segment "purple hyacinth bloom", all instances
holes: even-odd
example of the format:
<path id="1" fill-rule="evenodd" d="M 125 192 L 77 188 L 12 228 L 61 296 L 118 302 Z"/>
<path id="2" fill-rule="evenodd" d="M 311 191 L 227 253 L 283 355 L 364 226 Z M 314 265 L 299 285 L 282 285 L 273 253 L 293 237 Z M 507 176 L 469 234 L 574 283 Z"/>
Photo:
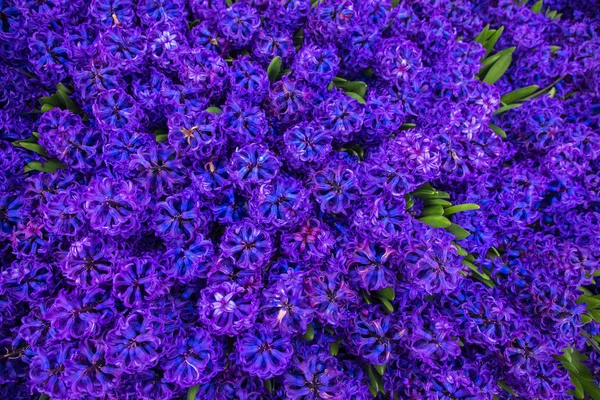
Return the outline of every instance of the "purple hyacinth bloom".
<path id="1" fill-rule="evenodd" d="M 191 191 L 185 191 L 182 193 L 167 197 L 164 201 L 160 202 L 156 205 L 156 215 L 153 220 L 154 225 L 157 235 L 169 239 L 174 239 L 183 238 L 188 240 L 191 239 L 199 228 L 203 228 L 206 223 L 205 217 L 200 208 L 201 204 Z"/>
<path id="2" fill-rule="evenodd" d="M 156 318 L 146 312 L 136 312 L 125 318 L 118 321 L 116 327 L 112 330 L 108 332 L 106 342 L 107 346 L 106 357 L 106 361 L 121 368 L 125 373 L 135 373 L 156 365 L 161 355 L 161 341 L 160 337 L 161 333 L 161 324 Z"/>
<path id="3" fill-rule="evenodd" d="M 327 168 L 316 173 L 313 179 L 313 190 L 315 198 L 320 205 L 321 212 L 328 211 L 334 213 L 338 213 L 347 214 L 347 209 L 352 201 L 358 198 L 359 192 L 358 183 L 354 172 L 350 169 L 340 166 Z"/>
<path id="4" fill-rule="evenodd" d="M 284 381 L 285 393 L 286 397 L 293 400 L 316 399 L 322 399 L 341 400 L 345 398 L 344 390 L 341 390 L 343 382 L 342 373 L 337 367 L 335 359 L 328 355 L 318 354 L 314 350 L 303 355 L 303 359 L 293 363 L 294 367 L 289 372 L 285 374 Z"/>
<path id="5" fill-rule="evenodd" d="M 242 370 L 247 372 L 251 375 L 257 376 L 262 379 L 266 379 L 283 374 L 288 368 L 294 352 L 289 336 L 275 333 L 267 327 L 258 324 L 256 327 L 239 338 L 236 343 L 236 360 L 240 365 Z"/>
<path id="6" fill-rule="evenodd" d="M 196 233 L 192 239 L 188 240 L 180 239 L 170 242 L 167 246 L 168 248 L 164 255 L 166 261 L 165 272 L 168 276 L 175 278 L 183 282 L 187 282 L 199 277 L 206 277 L 214 251 L 213 245 L 211 241 L 206 239 L 200 234 Z"/>
<path id="7" fill-rule="evenodd" d="M 64 289 L 60 291 L 54 302 L 48 310 L 45 316 L 57 333 L 57 338 L 65 338 L 82 339 L 99 335 L 102 331 L 112 320 L 115 314 L 114 299 L 105 291 L 99 288 L 85 291 L 77 289 L 70 292 Z"/>
<path id="8" fill-rule="evenodd" d="M 80 343 L 73 356 L 64 362 L 65 368 L 64 374 L 66 382 L 71 385 L 71 390 L 76 394 L 80 396 L 89 395 L 95 397 L 102 397 L 107 395 L 117 384 L 121 374 L 121 369 L 107 362 L 105 358 L 106 352 L 106 347 L 101 344 L 88 340 Z"/>
<path id="9" fill-rule="evenodd" d="M 244 2 L 234 3 L 234 4 L 227 8 L 220 11 L 217 20 L 219 29 L 223 36 L 232 42 L 235 46 L 240 47 L 247 45 L 251 40 L 253 36 L 260 26 L 260 18 L 256 13 L 254 9 Z"/>
<path id="10" fill-rule="evenodd" d="M 232 225 L 227 228 L 221 243 L 221 247 L 224 256 L 233 258 L 236 264 L 243 268 L 247 268 L 252 270 L 259 269 L 264 269 L 270 259 L 272 251 L 272 241 L 270 235 L 259 227 L 249 222 L 243 222 L 236 225 Z"/>
<path id="11" fill-rule="evenodd" d="M 357 319 L 354 325 L 349 327 L 351 340 L 356 352 L 371 364 L 380 365 L 386 364 L 389 360 L 391 355 L 391 339 L 388 333 L 390 326 L 390 318 L 386 317 L 373 320 L 366 318 Z"/>
<path id="12" fill-rule="evenodd" d="M 284 143 L 291 162 L 297 167 L 303 166 L 307 163 L 323 163 L 326 158 L 332 150 L 331 144 L 332 140 L 332 136 L 330 132 L 325 130 L 318 124 L 302 122 L 286 131 L 284 135 Z"/>
<path id="13" fill-rule="evenodd" d="M 103 91 L 97 98 L 92 108 L 96 119 L 100 125 L 106 129 L 135 129 L 139 126 L 140 120 L 139 110 L 133 98 L 122 90 L 116 89 Z"/>
<path id="14" fill-rule="evenodd" d="M 303 293 L 296 288 L 287 288 L 276 283 L 270 288 L 263 291 L 263 303 L 262 310 L 264 313 L 266 325 L 281 332 L 294 333 L 305 333 L 308 324 L 312 321 L 314 311 L 307 302 Z"/>
<path id="15" fill-rule="evenodd" d="M 110 178 L 100 178 L 92 181 L 87 192 L 83 194 L 84 203 L 83 207 L 91 227 L 95 230 L 111 236 L 121 235 L 126 236 L 133 234 L 135 230 L 139 228 L 140 220 L 139 211 L 144 204 L 140 200 L 139 190 L 128 180 L 122 180 Z"/>
<path id="16" fill-rule="evenodd" d="M 48 264 L 39 262 L 29 259 L 15 261 L 0 273 L 0 290 L 6 293 L 17 300 L 24 301 L 33 302 L 41 298 L 45 297 L 54 285 L 54 280 L 52 267 Z"/>
<path id="17" fill-rule="evenodd" d="M 221 359 L 223 351 L 220 344 L 212 339 L 208 333 L 200 328 L 192 328 L 187 332 L 183 332 L 175 338 L 173 343 L 164 350 L 168 358 L 161 364 L 165 372 L 165 379 L 170 382 L 174 382 L 183 387 L 190 387 L 194 385 L 207 382 L 221 371 L 223 367 Z"/>
<path id="18" fill-rule="evenodd" d="M 231 179 L 243 185 L 257 184 L 266 183 L 270 181 L 278 174 L 281 163 L 273 153 L 265 148 L 257 145 L 248 145 L 236 151 L 232 156 L 230 167 L 230 175 Z"/>
<path id="19" fill-rule="evenodd" d="M 217 115 L 206 111 L 203 111 L 193 115 L 176 113 L 171 116 L 168 121 L 169 131 L 168 138 L 171 145 L 176 148 L 184 151 L 201 160 L 205 160 L 219 152 L 224 142 L 221 131 L 217 124 Z"/>
<path id="20" fill-rule="evenodd" d="M 200 294 L 199 309 L 201 321 L 205 324 L 207 330 L 214 335 L 221 335 L 236 336 L 253 326 L 258 313 L 258 304 L 256 295 L 249 292 L 236 283 L 230 282 L 225 282 L 202 289 Z"/>
<path id="21" fill-rule="evenodd" d="M 70 391 L 65 379 L 65 362 L 70 359 L 74 351 L 72 344 L 64 344 L 58 345 L 48 350 L 43 349 L 33 355 L 29 368 L 29 374 L 32 386 L 40 392 L 45 394 L 52 398 L 68 398 Z"/>
<path id="22" fill-rule="evenodd" d="M 113 294 L 124 303 L 125 306 L 130 308 L 139 307 L 146 301 L 154 299 L 161 295 L 167 289 L 165 285 L 160 283 L 159 277 L 157 260 L 150 255 L 139 257 L 135 257 L 129 260 L 129 262 L 121 267 L 120 271 L 117 271 L 113 279 Z"/>

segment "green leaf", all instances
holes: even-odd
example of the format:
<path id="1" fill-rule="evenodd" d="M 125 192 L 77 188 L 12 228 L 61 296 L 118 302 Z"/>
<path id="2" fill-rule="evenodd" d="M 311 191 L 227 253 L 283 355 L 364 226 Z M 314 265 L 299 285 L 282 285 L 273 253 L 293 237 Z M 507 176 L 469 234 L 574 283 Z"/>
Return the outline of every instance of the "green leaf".
<path id="1" fill-rule="evenodd" d="M 456 237 L 457 240 L 461 240 L 466 238 L 471 235 L 471 233 L 463 228 L 456 224 L 451 224 L 450 226 L 446 228 L 446 231 L 452 234 Z"/>
<path id="2" fill-rule="evenodd" d="M 41 108 L 42 113 L 43 112 L 47 112 L 55 108 L 56 107 L 50 104 L 43 104 Z"/>
<path id="3" fill-rule="evenodd" d="M 196 396 L 199 390 L 199 385 L 196 385 L 189 388 L 187 393 L 186 400 L 195 400 L 196 398 Z"/>
<path id="4" fill-rule="evenodd" d="M 424 201 L 424 205 L 427 206 L 434 205 L 438 205 L 447 207 L 448 206 L 452 206 L 452 203 L 446 200 L 440 199 L 429 199 Z"/>
<path id="5" fill-rule="evenodd" d="M 382 304 L 388 313 L 392 313 L 394 312 L 394 308 L 392 304 L 387 299 L 383 298 L 379 298 L 379 300 Z"/>
<path id="6" fill-rule="evenodd" d="M 441 215 L 444 215 L 444 209 L 442 206 L 438 205 L 433 205 L 435 206 L 429 206 L 424 208 L 421 214 L 421 216 Z"/>
<path id="7" fill-rule="evenodd" d="M 305 38 L 304 33 L 304 28 L 302 27 L 296 31 L 293 36 L 293 41 L 298 50 L 300 48 L 303 46 Z"/>
<path id="8" fill-rule="evenodd" d="M 214 114 L 218 114 L 222 113 L 222 109 L 218 107 L 213 106 L 206 108 L 206 111 Z"/>
<path id="9" fill-rule="evenodd" d="M 166 134 L 158 134 L 155 139 L 157 143 L 159 143 L 166 142 L 168 139 L 168 135 Z"/>
<path id="10" fill-rule="evenodd" d="M 232 0 L 226 0 L 226 3 L 227 7 L 231 7 L 232 5 Z"/>
<path id="11" fill-rule="evenodd" d="M 378 296 L 378 297 L 387 299 L 388 300 L 394 300 L 395 298 L 394 288 L 390 286 L 383 289 L 377 290 L 373 292 Z"/>
<path id="12" fill-rule="evenodd" d="M 72 91 L 66 87 L 66 86 L 61 83 L 58 83 L 57 86 L 57 93 L 65 93 L 63 94 L 68 95 L 72 94 Z"/>
<path id="13" fill-rule="evenodd" d="M 192 30 L 193 28 L 201 23 L 201 21 L 197 19 L 198 20 L 190 21 L 188 23 L 188 30 Z"/>
<path id="14" fill-rule="evenodd" d="M 270 63 L 267 69 L 267 73 L 270 81 L 274 82 L 279 74 L 282 65 L 282 61 L 281 57 L 277 56 L 270 62 Z"/>
<path id="15" fill-rule="evenodd" d="M 514 391 L 514 390 L 507 385 L 504 381 L 500 380 L 499 382 L 498 380 L 498 386 L 510 394 L 514 396 L 518 396 Z"/>
<path id="16" fill-rule="evenodd" d="M 386 368 L 386 364 L 380 365 L 375 364 L 377 365 L 373 365 L 375 369 L 380 376 L 383 376 L 385 372 Z"/>
<path id="17" fill-rule="evenodd" d="M 50 398 L 45 394 L 41 394 L 38 400 L 47 400 Z"/>
<path id="18" fill-rule="evenodd" d="M 453 243 L 453 246 L 457 249 L 457 253 L 461 256 L 463 256 L 463 257 L 468 255 L 468 252 L 458 244 L 457 243 Z"/>
<path id="19" fill-rule="evenodd" d="M 483 44 L 485 49 L 486 49 L 486 56 L 492 53 L 496 44 L 504 30 L 504 26 L 501 26 L 500 28 L 496 30 L 490 38 Z"/>
<path id="20" fill-rule="evenodd" d="M 586 324 L 592 321 L 592 318 L 587 314 L 582 314 L 581 316 L 581 320 L 583 324 Z"/>
<path id="21" fill-rule="evenodd" d="M 48 155 L 46 149 L 42 146 L 36 143 L 29 142 L 23 141 L 19 141 L 19 146 L 31 151 L 32 151 L 45 157 Z"/>
<path id="22" fill-rule="evenodd" d="M 303 339 L 309 341 L 313 340 L 314 336 L 314 329 L 312 325 L 311 324 L 307 326 L 307 329 L 303 336 Z"/>
<path id="23" fill-rule="evenodd" d="M 513 104 L 504 106 L 499 109 L 495 111 L 493 115 L 499 115 L 504 113 L 512 109 L 518 108 L 522 106 L 524 104 L 522 103 L 517 103 Z"/>
<path id="24" fill-rule="evenodd" d="M 483 43 L 489 38 L 489 34 L 490 30 L 489 31 L 490 23 L 483 28 L 483 30 L 475 37 L 474 41 L 478 43 Z"/>
<path id="25" fill-rule="evenodd" d="M 552 45 L 551 47 L 550 45 L 551 51 L 552 55 L 553 54 L 557 52 L 559 49 L 560 51 L 560 47 L 558 46 Z"/>
<path id="26" fill-rule="evenodd" d="M 37 171 L 51 173 L 56 173 L 57 169 L 66 167 L 66 165 L 55 159 L 49 159 L 43 163 L 39 161 L 32 161 L 27 164 L 24 168 L 25 172 L 33 171 Z"/>
<path id="27" fill-rule="evenodd" d="M 365 94 L 366 94 L 367 86 L 364 82 L 360 81 L 348 81 L 342 78 L 336 77 L 332 80 L 333 84 L 347 93 L 353 92 L 364 98 Z"/>
<path id="28" fill-rule="evenodd" d="M 403 123 L 400 127 L 400 131 L 411 129 L 416 127 L 416 124 L 412 123 Z"/>
<path id="29" fill-rule="evenodd" d="M 512 104 L 525 98 L 532 94 L 540 87 L 536 85 L 529 85 L 531 86 L 524 87 L 510 92 L 506 94 L 501 97 L 501 101 L 506 104 Z"/>
<path id="30" fill-rule="evenodd" d="M 451 226 L 452 224 L 450 220 L 443 216 L 424 216 L 426 217 L 418 218 L 418 220 L 434 228 L 447 228 Z"/>
<path id="31" fill-rule="evenodd" d="M 471 203 L 456 205 L 444 209 L 444 215 L 447 216 L 452 215 L 456 213 L 461 212 L 475 210 L 479 210 L 480 206 L 476 204 Z"/>
<path id="32" fill-rule="evenodd" d="M 78 107 L 65 92 L 61 91 L 58 91 L 57 94 L 63 104 L 65 108 L 75 113 L 79 112 L 79 108 Z"/>
<path id="33" fill-rule="evenodd" d="M 585 395 L 583 386 L 581 382 L 578 378 L 576 374 L 570 373 L 569 374 L 572 383 L 575 388 L 575 391 L 571 391 L 574 397 L 578 398 L 579 399 L 584 399 Z"/>
<path id="34" fill-rule="evenodd" d="M 330 343 L 330 354 L 333 356 L 337 356 L 338 352 L 339 354 L 339 349 L 340 345 L 339 341 L 334 342 Z"/>
<path id="35" fill-rule="evenodd" d="M 507 136 L 505 131 L 503 129 L 492 123 L 489 123 L 489 128 L 491 129 L 498 135 L 503 139 L 506 139 Z"/>
<path id="36" fill-rule="evenodd" d="M 39 101 L 41 105 L 48 104 L 55 106 L 55 107 L 60 105 L 61 104 L 60 100 L 56 94 L 52 94 L 54 95 L 41 97 Z"/>
<path id="37" fill-rule="evenodd" d="M 366 104 L 366 102 L 363 97 L 358 94 L 354 92 L 346 92 L 347 95 L 355 99 L 360 103 L 362 104 Z"/>
<path id="38" fill-rule="evenodd" d="M 264 385 L 268 392 L 271 393 L 273 392 L 273 384 L 272 379 L 268 379 L 264 380 Z"/>
<path id="39" fill-rule="evenodd" d="M 533 12 L 537 13 L 541 12 L 543 5 L 543 0 L 540 0 L 535 3 L 534 4 L 531 9 Z"/>
<path id="40" fill-rule="evenodd" d="M 497 62 L 493 64 L 489 71 L 486 75 L 483 81 L 487 83 L 492 84 L 496 83 L 504 74 L 511 64 L 512 60 L 512 54 L 508 54 L 502 56 Z"/>

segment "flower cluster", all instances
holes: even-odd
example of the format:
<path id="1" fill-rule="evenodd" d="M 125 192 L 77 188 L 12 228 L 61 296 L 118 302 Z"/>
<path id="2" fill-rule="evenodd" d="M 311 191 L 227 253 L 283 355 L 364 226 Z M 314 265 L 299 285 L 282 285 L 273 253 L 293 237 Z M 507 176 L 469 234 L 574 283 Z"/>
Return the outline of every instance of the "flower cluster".
<path id="1" fill-rule="evenodd" d="M 448 399 L 569 398 L 568 391 L 597 398 L 600 361 L 600 286 L 593 280 L 600 269 L 600 5 L 583 1 L 369 0 L 0 0 L 0 398 L 5 399 L 190 399 Z"/>

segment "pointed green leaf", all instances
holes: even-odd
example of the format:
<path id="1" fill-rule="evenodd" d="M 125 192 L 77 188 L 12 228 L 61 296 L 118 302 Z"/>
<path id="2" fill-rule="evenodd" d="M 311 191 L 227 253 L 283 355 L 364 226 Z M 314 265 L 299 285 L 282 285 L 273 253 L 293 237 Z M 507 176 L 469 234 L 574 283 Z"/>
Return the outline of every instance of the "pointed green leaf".
<path id="1" fill-rule="evenodd" d="M 334 342 L 330 343 L 330 354 L 333 356 L 337 356 L 338 352 L 339 354 L 339 349 L 340 345 L 339 341 Z"/>
<path id="2" fill-rule="evenodd" d="M 380 365 L 375 364 L 374 367 L 377 372 L 380 376 L 383 376 L 385 372 L 386 368 L 386 364 Z"/>
<path id="3" fill-rule="evenodd" d="M 507 385 L 504 381 L 500 380 L 499 382 L 498 380 L 498 386 L 510 394 L 514 396 L 518 396 L 514 391 L 514 390 Z"/>
<path id="4" fill-rule="evenodd" d="M 388 300 L 394 300 L 395 298 L 394 288 L 390 286 L 383 289 L 377 290 L 373 292 L 378 296 L 378 297 L 387 299 Z"/>
<path id="5" fill-rule="evenodd" d="M 355 99 L 360 103 L 362 104 L 366 104 L 366 102 L 363 97 L 356 93 L 352 92 L 346 92 L 347 95 Z"/>
<path id="6" fill-rule="evenodd" d="M 444 209 L 443 207 L 438 205 L 433 205 L 435 206 L 429 206 L 424 208 L 421 214 L 421 216 L 441 215 L 444 215 Z"/>
<path id="7" fill-rule="evenodd" d="M 304 34 L 304 28 L 302 27 L 296 31 L 293 36 L 293 41 L 298 50 L 300 48 L 303 46 L 305 37 Z"/>
<path id="8" fill-rule="evenodd" d="M 270 63 L 267 69 L 267 73 L 270 81 L 274 82 L 279 74 L 282 65 L 282 61 L 281 57 L 277 56 L 270 62 Z"/>
<path id="9" fill-rule="evenodd" d="M 446 200 L 440 199 L 429 199 L 424 201 L 424 205 L 427 206 L 433 205 L 448 206 L 452 206 L 452 203 Z"/>
<path id="10" fill-rule="evenodd" d="M 506 104 L 512 104 L 520 100 L 524 99 L 535 92 L 540 87 L 536 85 L 532 85 L 530 86 L 524 87 L 510 92 L 506 94 L 501 97 L 501 101 Z"/>
<path id="11" fill-rule="evenodd" d="M 37 171 L 51 173 L 56 173 L 57 169 L 66 167 L 66 165 L 55 159 L 51 159 L 44 162 L 43 164 L 39 161 L 32 161 L 27 164 L 24 168 L 25 172 L 33 171 Z"/>
<path id="12" fill-rule="evenodd" d="M 493 115 L 499 115 L 504 113 L 512 109 L 518 108 L 522 106 L 524 104 L 522 103 L 517 103 L 505 106 L 504 106 L 499 109 L 495 111 Z"/>
<path id="13" fill-rule="evenodd" d="M 31 151 L 32 151 L 45 157 L 48 155 L 46 149 L 42 146 L 36 143 L 21 141 L 20 143 L 19 141 L 19 146 Z"/>
<path id="14" fill-rule="evenodd" d="M 48 104 L 55 106 L 55 107 L 60 105 L 61 104 L 60 100 L 56 94 L 54 94 L 50 96 L 45 96 L 41 98 L 40 99 L 39 101 L 41 105 Z"/>
<path id="15" fill-rule="evenodd" d="M 453 224 L 446 228 L 446 231 L 452 234 L 456 237 L 457 240 L 461 240 L 466 238 L 471 235 L 471 233 L 458 225 L 454 224 Z"/>
<path id="16" fill-rule="evenodd" d="M 222 109 L 218 107 L 213 106 L 206 108 L 206 111 L 214 114 L 218 114 L 222 113 Z"/>
<path id="17" fill-rule="evenodd" d="M 50 104 L 43 104 L 41 108 L 42 113 L 43 112 L 47 112 L 55 108 L 56 107 Z"/>
<path id="18" fill-rule="evenodd" d="M 496 44 L 504 30 L 504 26 L 501 26 L 500 28 L 496 30 L 490 38 L 484 43 L 484 47 L 486 50 L 486 56 L 490 54 L 491 54 L 494 49 Z"/>
<path id="19" fill-rule="evenodd" d="M 537 13 L 541 12 L 543 5 L 543 0 L 540 0 L 535 3 L 534 4 L 531 9 L 533 12 Z"/>
<path id="20" fill-rule="evenodd" d="M 507 55 L 503 55 L 497 62 L 493 64 L 489 71 L 486 75 L 483 81 L 487 83 L 492 84 L 496 83 L 504 74 L 511 64 L 512 60 L 512 53 Z"/>
<path id="21" fill-rule="evenodd" d="M 475 210 L 479 210 L 480 206 L 476 204 L 468 203 L 466 204 L 455 205 L 444 209 L 443 215 L 447 216 L 452 215 L 458 212 L 461 212 Z"/>
<path id="22" fill-rule="evenodd" d="M 225 0 L 227 7 L 231 7 L 232 5 L 232 0 Z"/>
<path id="23" fill-rule="evenodd" d="M 314 329 L 312 325 L 308 325 L 305 334 L 303 335 L 303 339 L 309 341 L 313 340 L 314 336 Z"/>
<path id="24" fill-rule="evenodd" d="M 474 41 L 478 43 L 483 43 L 487 40 L 489 36 L 488 36 L 490 24 L 487 24 L 483 29 L 475 38 Z"/>
<path id="25" fill-rule="evenodd" d="M 199 385 L 196 385 L 189 388 L 187 393 L 186 400 L 195 400 L 196 398 L 196 396 L 199 390 Z"/>
<path id="26" fill-rule="evenodd" d="M 384 298 L 379 298 L 380 301 L 388 313 L 393 313 L 394 309 L 393 304 L 392 306 L 391 302 Z"/>
<path id="27" fill-rule="evenodd" d="M 447 228 L 451 226 L 452 224 L 450 220 L 443 216 L 426 216 L 424 217 L 418 218 L 418 220 L 434 228 Z"/>
<path id="28" fill-rule="evenodd" d="M 461 256 L 463 256 L 463 257 L 468 255 L 468 252 L 461 246 L 456 243 L 453 243 L 453 246 L 457 249 L 457 253 Z"/>
<path id="29" fill-rule="evenodd" d="M 498 135 L 503 139 L 506 139 L 507 136 L 505 131 L 503 129 L 492 123 L 489 123 L 489 128 L 491 129 Z"/>

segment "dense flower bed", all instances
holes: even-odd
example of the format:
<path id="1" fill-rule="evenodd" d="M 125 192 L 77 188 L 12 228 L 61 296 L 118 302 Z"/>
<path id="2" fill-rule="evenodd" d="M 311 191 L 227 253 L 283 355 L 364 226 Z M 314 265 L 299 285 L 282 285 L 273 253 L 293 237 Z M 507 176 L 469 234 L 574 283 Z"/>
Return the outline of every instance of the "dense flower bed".
<path id="1" fill-rule="evenodd" d="M 165 0 L 0 0 L 0 398 L 5 399 L 347 399 L 557 399 L 588 396 L 598 400 L 600 295 L 594 280 L 600 255 L 600 5 L 590 1 L 404 0 Z"/>

